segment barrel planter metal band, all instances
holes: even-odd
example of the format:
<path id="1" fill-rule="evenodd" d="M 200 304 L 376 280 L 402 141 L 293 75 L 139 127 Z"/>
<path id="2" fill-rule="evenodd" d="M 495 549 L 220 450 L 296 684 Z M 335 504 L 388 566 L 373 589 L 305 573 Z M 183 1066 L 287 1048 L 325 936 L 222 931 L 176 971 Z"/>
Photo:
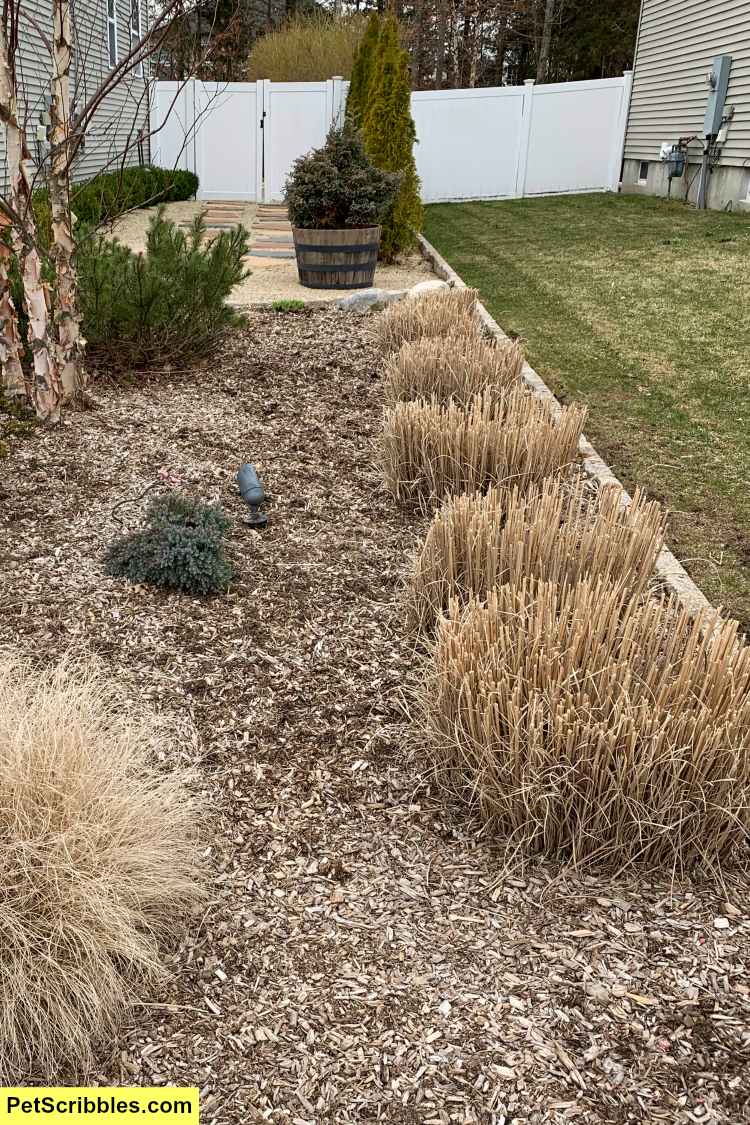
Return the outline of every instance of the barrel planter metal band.
<path id="1" fill-rule="evenodd" d="M 381 228 L 377 227 L 344 229 L 331 229 L 293 228 L 293 232 L 300 284 L 308 288 L 327 289 L 355 289 L 373 286 Z"/>

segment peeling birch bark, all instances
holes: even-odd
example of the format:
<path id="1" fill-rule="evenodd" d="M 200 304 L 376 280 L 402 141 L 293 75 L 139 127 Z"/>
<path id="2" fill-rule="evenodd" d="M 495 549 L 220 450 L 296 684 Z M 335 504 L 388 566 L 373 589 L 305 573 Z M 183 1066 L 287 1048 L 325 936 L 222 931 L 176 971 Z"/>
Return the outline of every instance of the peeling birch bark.
<path id="1" fill-rule="evenodd" d="M 12 205 L 17 217 L 13 222 L 13 247 L 17 257 L 24 287 L 24 306 L 29 319 L 29 342 L 32 354 L 33 368 L 30 397 L 38 418 L 45 424 L 53 424 L 59 421 L 62 392 L 56 360 L 55 347 L 49 312 L 49 295 L 43 278 L 38 250 L 39 240 L 31 199 L 31 187 L 27 166 L 29 157 L 24 134 L 18 122 L 17 99 L 4 31 L 0 26 L 0 114 L 5 134 L 7 163 Z"/>
<path id="2" fill-rule="evenodd" d="M 11 295 L 11 285 L 7 265 L 10 250 L 4 243 L 0 243 L 0 363 L 2 367 L 2 385 L 7 399 L 28 397 L 30 389 L 26 383 L 20 359 L 23 352 L 23 348 L 18 330 L 17 315 Z"/>
<path id="3" fill-rule="evenodd" d="M 85 342 L 80 332 L 81 316 L 70 203 L 69 162 L 70 100 L 69 76 L 72 53 L 70 34 L 70 0 L 53 0 L 53 55 L 52 60 L 51 155 L 48 179 L 52 216 L 53 244 L 50 252 L 56 269 L 55 322 L 58 332 L 57 358 L 62 387 L 63 403 L 69 402 L 85 390 L 85 375 L 83 357 Z"/>

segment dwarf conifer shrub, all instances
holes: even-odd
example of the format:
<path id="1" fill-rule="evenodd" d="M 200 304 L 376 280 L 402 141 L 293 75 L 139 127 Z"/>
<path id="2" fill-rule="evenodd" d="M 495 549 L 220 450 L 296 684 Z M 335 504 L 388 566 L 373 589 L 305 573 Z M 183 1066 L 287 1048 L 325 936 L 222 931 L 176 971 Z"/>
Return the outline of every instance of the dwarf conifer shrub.
<path id="1" fill-rule="evenodd" d="M 225 557 L 223 538 L 233 520 L 218 506 L 177 495 L 170 495 L 154 500 L 148 507 L 145 519 L 145 529 L 133 532 L 113 542 L 105 553 L 104 564 L 108 574 L 126 578 L 132 583 L 144 583 L 175 588 L 185 593 L 206 594 L 226 586 L 234 575 Z"/>
<path id="2" fill-rule="evenodd" d="M 380 247 L 380 259 L 390 263 L 403 251 L 414 245 L 422 225 L 423 209 L 420 197 L 420 185 L 413 154 L 416 131 L 410 108 L 409 53 L 399 47 L 396 17 L 391 11 L 383 26 L 378 43 L 363 124 L 368 151 L 377 167 L 401 173 L 402 180 L 398 196 L 384 218 Z"/>
<path id="3" fill-rule="evenodd" d="M 136 254 L 117 240 L 98 235 L 83 244 L 78 255 L 81 301 L 90 351 L 102 350 L 120 369 L 187 364 L 202 354 L 225 326 L 236 321 L 238 316 L 224 300 L 247 275 L 243 260 L 248 251 L 248 232 L 241 226 L 222 232 L 204 245 L 205 222 L 197 215 L 188 233 L 176 227 L 161 205 L 149 223 L 146 254 Z"/>
<path id="4" fill-rule="evenodd" d="M 325 145 L 295 161 L 284 191 L 289 218 L 294 226 L 318 229 L 340 229 L 377 226 L 395 199 L 403 179 L 402 174 L 376 168 L 366 150 L 363 135 L 348 119 L 341 128 L 331 127 Z"/>
<path id="5" fill-rule="evenodd" d="M 133 998 L 143 999 L 166 975 L 159 945 L 176 937 L 205 893 L 195 846 L 196 814 L 182 770 L 157 765 L 154 752 L 166 735 L 152 712 L 123 707 L 124 693 L 94 669 L 63 662 L 50 677 L 12 656 L 0 659 L 0 1032 L 0 1083 L 12 1086 L 40 1079 L 54 1085 L 91 1070 L 99 1050 L 109 1051 Z"/>

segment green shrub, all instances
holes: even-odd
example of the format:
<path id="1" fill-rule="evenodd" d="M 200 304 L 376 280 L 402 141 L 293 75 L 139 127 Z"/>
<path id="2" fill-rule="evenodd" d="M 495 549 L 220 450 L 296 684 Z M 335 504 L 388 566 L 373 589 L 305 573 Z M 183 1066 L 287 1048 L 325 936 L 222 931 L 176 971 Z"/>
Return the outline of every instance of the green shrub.
<path id="1" fill-rule="evenodd" d="M 172 170 L 149 166 L 139 166 L 98 176 L 73 186 L 71 194 L 71 205 L 79 227 L 90 227 L 112 221 L 128 210 L 161 202 L 174 202 L 188 199 L 195 195 L 199 186 L 199 179 L 194 173 L 183 170 Z M 38 225 L 48 246 L 50 240 L 51 213 L 48 190 L 44 187 L 34 194 L 33 203 Z"/>
<path id="2" fill-rule="evenodd" d="M 271 305 L 272 310 L 277 311 L 296 311 L 303 310 L 307 307 L 304 301 L 293 299 L 282 299 L 273 301 Z"/>
<path id="3" fill-rule="evenodd" d="M 205 594 L 227 586 L 234 574 L 224 555 L 223 537 L 233 521 L 219 506 L 173 494 L 153 500 L 147 509 L 145 530 L 134 532 L 110 544 L 104 558 L 105 572 L 114 576 L 127 578 L 130 582 L 172 587 L 190 594 Z"/>
<path id="4" fill-rule="evenodd" d="M 276 30 L 267 33 L 256 40 L 247 64 L 245 80 L 269 79 L 274 82 L 293 81 L 323 81 L 338 76 L 348 80 L 351 76 L 355 53 L 365 31 L 365 16 L 359 13 L 352 13 L 336 20 L 330 13 L 317 9 L 310 12 L 295 12 Z"/>
<path id="5" fill-rule="evenodd" d="M 380 19 L 377 12 L 372 12 L 368 22 L 367 29 L 355 55 L 350 84 L 347 95 L 346 114 L 358 127 L 362 126 L 368 98 L 374 63 L 374 56 L 380 36 L 381 26 Z"/>
<path id="6" fill-rule="evenodd" d="M 2 386 L 0 386 L 0 460 L 10 451 L 12 442 L 18 439 L 33 438 L 35 431 L 36 417 L 33 411 L 22 403 L 15 400 L 10 400 L 5 397 Z"/>
<path id="7" fill-rule="evenodd" d="M 383 26 L 375 55 L 374 68 L 364 120 L 364 131 L 367 150 L 377 168 L 400 173 L 402 180 L 397 198 L 383 220 L 380 248 L 380 259 L 389 263 L 404 250 L 415 244 L 417 233 L 421 230 L 423 210 L 419 192 L 420 185 L 413 154 L 416 132 L 410 110 L 409 53 L 399 48 L 396 19 L 391 11 Z"/>
<path id="8" fill-rule="evenodd" d="M 396 198 L 404 175 L 376 168 L 366 151 L 363 133 L 347 120 L 341 128 L 332 127 L 323 147 L 299 158 L 294 164 L 286 184 L 285 199 L 290 221 L 297 227 L 338 229 L 377 226 Z"/>
<path id="9" fill-rule="evenodd" d="M 249 275 L 242 260 L 248 252 L 248 232 L 241 226 L 220 233 L 203 247 L 205 225 L 201 216 L 196 217 L 189 232 L 180 230 L 166 217 L 163 204 L 149 222 L 146 255 L 137 254 L 113 238 L 97 235 L 82 245 L 78 257 L 82 312 L 90 351 L 103 350 L 120 369 L 186 364 L 199 357 L 227 324 L 237 321 L 237 315 L 224 301 L 233 288 Z"/>

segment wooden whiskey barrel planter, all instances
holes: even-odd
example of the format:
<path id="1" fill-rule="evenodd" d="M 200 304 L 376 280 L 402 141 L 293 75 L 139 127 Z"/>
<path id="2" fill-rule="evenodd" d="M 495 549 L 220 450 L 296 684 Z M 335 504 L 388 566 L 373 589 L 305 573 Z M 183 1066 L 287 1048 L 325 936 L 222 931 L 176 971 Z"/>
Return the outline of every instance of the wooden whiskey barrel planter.
<path id="1" fill-rule="evenodd" d="M 310 288 L 333 289 L 355 289 L 373 286 L 381 230 L 380 226 L 366 228 L 344 229 L 318 229 L 293 227 L 293 233 L 300 284 Z"/>

